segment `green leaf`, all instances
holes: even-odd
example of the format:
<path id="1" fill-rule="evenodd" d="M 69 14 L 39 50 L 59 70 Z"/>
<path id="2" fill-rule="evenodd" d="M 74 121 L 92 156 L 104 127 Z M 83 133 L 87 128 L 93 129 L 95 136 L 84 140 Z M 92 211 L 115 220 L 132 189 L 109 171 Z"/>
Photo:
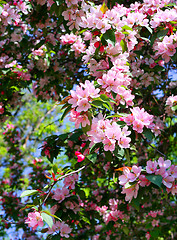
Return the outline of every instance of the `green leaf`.
<path id="1" fill-rule="evenodd" d="M 113 29 L 110 29 L 108 30 L 104 33 L 102 37 L 106 40 L 107 43 L 113 45 L 114 47 L 116 42 L 115 31 L 114 33 Z"/>
<path id="2" fill-rule="evenodd" d="M 127 182 L 124 187 L 126 188 L 124 189 L 128 189 L 131 188 L 137 184 L 137 182 Z"/>
<path id="3" fill-rule="evenodd" d="M 78 141 L 78 139 L 83 133 L 84 132 L 80 129 L 79 129 L 73 133 L 69 138 L 68 140 L 74 141 Z"/>
<path id="4" fill-rule="evenodd" d="M 91 105 L 97 108 L 104 109 L 103 104 L 104 103 L 100 100 L 96 100 L 92 101 Z"/>
<path id="5" fill-rule="evenodd" d="M 53 170 L 54 174 L 56 174 L 58 170 L 58 165 L 56 164 L 53 165 Z"/>
<path id="6" fill-rule="evenodd" d="M 143 135 L 150 141 L 152 141 L 155 136 L 154 135 L 151 131 L 150 129 L 145 128 L 143 131 Z"/>
<path id="7" fill-rule="evenodd" d="M 128 30 L 132 31 L 134 30 L 130 27 L 126 25 L 125 25 L 121 28 L 124 30 Z"/>
<path id="8" fill-rule="evenodd" d="M 132 206 L 138 211 L 140 210 L 140 200 L 137 195 L 137 198 L 133 198 L 130 204 Z"/>
<path id="9" fill-rule="evenodd" d="M 149 26 L 145 26 L 150 33 L 151 33 L 152 35 L 153 31 Z"/>
<path id="10" fill-rule="evenodd" d="M 102 101 L 107 102 L 108 102 L 110 98 L 106 95 L 105 94 L 101 94 L 100 97 Z"/>
<path id="11" fill-rule="evenodd" d="M 116 99 L 117 95 L 118 94 L 112 91 L 111 93 L 114 99 Z"/>
<path id="12" fill-rule="evenodd" d="M 155 40 L 156 40 L 157 36 L 157 33 L 155 33 L 156 34 L 153 34 L 151 39 L 150 42 L 151 40 L 150 45 L 151 47 L 153 45 Z"/>
<path id="13" fill-rule="evenodd" d="M 151 182 L 159 187 L 161 187 L 163 177 L 160 175 L 156 175 L 152 174 L 150 175 L 146 175 L 146 178 Z"/>
<path id="14" fill-rule="evenodd" d="M 122 159 L 123 157 L 122 152 L 123 154 L 122 150 L 125 151 L 122 149 L 121 149 L 116 145 L 115 149 L 113 153 L 118 159 Z M 119 152 L 120 152 L 120 153 L 119 154 Z"/>
<path id="15" fill-rule="evenodd" d="M 120 42 L 120 44 L 122 48 L 123 53 L 128 50 L 127 45 L 125 41 L 125 40 L 122 39 Z"/>
<path id="16" fill-rule="evenodd" d="M 156 230 L 150 231 L 150 235 L 154 238 L 157 239 L 159 235 L 160 231 L 158 229 L 154 229 Z"/>
<path id="17" fill-rule="evenodd" d="M 111 69 L 113 66 L 113 64 L 110 57 L 108 57 L 109 68 Z"/>
<path id="18" fill-rule="evenodd" d="M 127 124 L 123 121 L 118 121 L 117 124 L 122 127 L 126 126 Z"/>
<path id="19" fill-rule="evenodd" d="M 49 239 L 53 240 L 60 240 L 61 238 L 60 234 L 55 234 L 57 235 L 53 235 L 52 238 Z"/>
<path id="20" fill-rule="evenodd" d="M 107 103 L 103 103 L 103 107 L 107 108 L 109 111 L 113 110 L 111 105 L 108 101 Z"/>
<path id="21" fill-rule="evenodd" d="M 88 124 L 84 127 L 82 127 L 83 132 L 86 133 L 91 130 L 91 123 L 89 126 Z"/>
<path id="22" fill-rule="evenodd" d="M 82 220 L 90 225 L 91 224 L 88 218 L 84 216 L 81 216 L 81 218 Z"/>
<path id="23" fill-rule="evenodd" d="M 58 136 L 62 141 L 63 139 L 63 141 L 67 139 L 68 135 L 68 133 L 65 133 Z"/>
<path id="24" fill-rule="evenodd" d="M 149 42 L 151 41 L 147 38 L 143 37 L 141 37 L 141 39 L 146 41 Z"/>
<path id="25" fill-rule="evenodd" d="M 23 197 L 30 196 L 35 194 L 39 192 L 36 190 L 27 190 L 23 192 L 20 197 L 22 198 Z"/>
<path id="26" fill-rule="evenodd" d="M 97 159 L 97 154 L 95 153 L 91 154 L 90 153 L 87 157 L 87 159 L 93 163 L 96 163 Z"/>
<path id="27" fill-rule="evenodd" d="M 81 189 L 85 192 L 85 196 L 88 197 L 90 193 L 90 188 L 83 188 Z"/>
<path id="28" fill-rule="evenodd" d="M 107 161 L 112 161 L 112 153 L 109 151 L 105 151 L 105 156 Z"/>
<path id="29" fill-rule="evenodd" d="M 127 236 L 129 233 L 129 228 L 126 226 L 124 226 L 123 229 L 124 232 Z"/>
<path id="30" fill-rule="evenodd" d="M 95 145 L 94 143 L 90 149 L 90 153 L 93 153 L 94 151 L 102 146 L 102 143 L 95 143 Z"/>
<path id="31" fill-rule="evenodd" d="M 177 109 L 177 105 L 176 105 L 172 107 L 171 106 L 172 111 L 176 111 Z"/>
<path id="32" fill-rule="evenodd" d="M 48 225 L 51 229 L 53 225 L 53 221 L 52 217 L 45 212 L 42 212 L 41 215 L 43 219 Z"/>
<path id="33" fill-rule="evenodd" d="M 157 33 L 157 38 L 161 38 L 167 35 L 167 34 L 169 30 L 170 29 L 166 29 L 162 30 L 158 32 Z"/>
<path id="34" fill-rule="evenodd" d="M 177 62 L 177 52 L 171 57 L 174 62 Z"/>
<path id="35" fill-rule="evenodd" d="M 70 104 L 65 110 L 63 113 L 63 115 L 62 115 L 60 120 L 62 121 L 68 113 L 72 108 Z"/>

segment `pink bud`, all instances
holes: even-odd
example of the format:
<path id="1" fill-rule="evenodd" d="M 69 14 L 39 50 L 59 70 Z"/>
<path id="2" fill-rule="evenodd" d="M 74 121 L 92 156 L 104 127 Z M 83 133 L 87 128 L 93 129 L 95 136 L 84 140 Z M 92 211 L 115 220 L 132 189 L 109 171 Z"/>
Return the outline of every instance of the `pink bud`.
<path id="1" fill-rule="evenodd" d="M 86 143 L 82 143 L 81 146 L 82 148 L 85 147 Z"/>
<path id="2" fill-rule="evenodd" d="M 75 153 L 76 157 L 77 156 L 81 154 L 81 152 L 77 151 Z"/>
<path id="3" fill-rule="evenodd" d="M 77 154 L 78 160 L 76 161 L 81 162 L 85 159 L 85 156 L 81 154 L 79 154 L 78 156 Z"/>

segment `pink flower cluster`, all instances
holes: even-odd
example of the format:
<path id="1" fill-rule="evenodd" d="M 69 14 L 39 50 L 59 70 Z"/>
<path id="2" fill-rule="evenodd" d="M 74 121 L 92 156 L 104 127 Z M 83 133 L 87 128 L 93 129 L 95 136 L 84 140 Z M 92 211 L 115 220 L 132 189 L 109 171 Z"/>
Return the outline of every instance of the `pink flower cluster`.
<path id="1" fill-rule="evenodd" d="M 160 210 L 156 211 L 151 211 L 146 215 L 146 219 L 149 215 L 150 216 L 154 218 L 156 218 L 158 215 L 161 216 L 163 215 L 163 212 Z"/>
<path id="2" fill-rule="evenodd" d="M 58 188 L 54 191 L 54 193 L 52 197 L 54 199 L 60 203 L 66 198 L 70 196 L 69 188 L 70 189 L 74 189 L 75 187 L 75 183 L 78 179 L 78 175 L 76 174 L 72 174 L 74 175 L 71 175 L 65 178 L 64 183 L 64 185 L 62 189 Z"/>
<path id="3" fill-rule="evenodd" d="M 153 115 L 148 114 L 144 109 L 145 108 L 140 109 L 139 107 L 133 107 L 135 108 L 131 109 L 132 114 L 130 114 L 126 117 L 122 118 L 127 124 L 128 125 L 133 125 L 133 130 L 137 131 L 138 133 L 142 133 L 143 131 L 144 126 L 146 126 L 148 128 L 152 128 L 153 126 Z"/>
<path id="4" fill-rule="evenodd" d="M 27 223 L 29 227 L 32 227 L 34 231 L 38 226 L 42 227 L 44 223 L 43 224 L 43 219 L 40 213 L 41 212 L 34 211 L 36 212 L 32 212 L 28 214 L 28 217 L 25 221 L 25 223 Z"/>
<path id="5" fill-rule="evenodd" d="M 89 102 L 90 101 L 95 98 L 99 97 L 99 95 L 100 89 L 96 89 L 93 82 L 86 80 L 85 84 L 80 83 L 80 84 L 81 85 L 76 87 L 76 91 L 72 90 L 71 91 L 71 97 L 68 101 L 69 104 L 72 104 L 72 108 L 76 108 L 76 111 L 80 113 L 81 112 L 87 112 L 90 107 L 91 109 L 91 106 Z"/>
<path id="6" fill-rule="evenodd" d="M 112 91 L 116 93 L 117 93 L 116 102 L 124 104 L 126 101 L 127 105 L 132 106 L 133 104 L 132 99 L 133 101 L 134 97 L 131 93 L 131 91 L 127 89 L 127 86 L 130 84 L 131 80 L 126 73 L 123 73 L 121 69 L 115 66 L 115 68 L 111 69 L 100 78 L 96 81 L 100 84 L 102 88 L 106 90 L 107 93 L 109 93 Z"/>
<path id="7" fill-rule="evenodd" d="M 162 56 L 162 58 L 166 63 L 170 61 L 171 57 L 176 53 L 177 43 L 177 34 L 173 35 L 168 36 L 170 37 L 166 36 L 164 37 L 162 42 L 158 42 L 155 44 L 154 45 L 154 49 L 156 52 L 155 56 L 160 56 L 158 55 Z"/>
<path id="8" fill-rule="evenodd" d="M 79 54 L 84 53 L 86 46 L 83 42 L 81 37 L 73 34 L 73 33 L 69 34 L 63 35 L 60 37 L 61 43 L 62 45 L 71 44 L 71 50 L 75 52 L 75 56 L 79 56 Z"/>
<path id="9" fill-rule="evenodd" d="M 91 128 L 91 130 L 87 132 L 89 139 L 91 142 L 90 146 L 92 144 L 102 142 L 104 145 L 104 150 L 107 151 L 112 151 L 112 153 L 115 149 L 116 144 L 117 144 L 122 148 L 129 148 L 130 145 L 129 144 L 131 140 L 128 136 L 132 132 L 128 131 L 128 127 L 126 126 L 121 129 L 121 128 L 116 122 L 111 120 L 105 119 L 104 118 L 102 114 L 99 114 L 97 117 L 93 118 Z"/>
<path id="10" fill-rule="evenodd" d="M 86 125 L 90 125 L 90 122 L 87 115 L 87 111 L 91 108 L 90 102 L 95 98 L 99 97 L 99 95 L 100 89 L 96 89 L 94 86 L 93 82 L 86 80 L 85 84 L 82 84 L 81 82 L 80 86 L 77 86 L 75 91 L 73 90 L 71 90 L 71 97 L 68 101 L 68 103 L 72 105 L 72 108 L 76 108 L 76 111 L 74 110 L 71 111 L 70 117 L 70 121 L 71 121 L 75 122 L 75 126 L 79 128 L 80 122 L 84 128 Z"/>
<path id="11" fill-rule="evenodd" d="M 70 234 L 72 230 L 73 229 L 69 227 L 69 225 L 63 222 L 58 221 L 54 223 L 51 229 L 50 227 L 47 233 L 50 234 L 57 232 L 55 231 L 60 231 L 60 236 L 62 237 L 69 238 L 69 234 Z"/>
<path id="12" fill-rule="evenodd" d="M 96 209 L 103 218 L 104 222 L 107 224 L 111 221 L 117 222 L 118 219 L 124 220 L 129 217 L 125 215 L 122 211 L 118 210 L 118 205 L 121 204 L 121 201 L 116 199 L 109 199 L 109 207 L 105 206 L 105 205 L 101 207 L 98 207 L 97 205 Z"/>
<path id="13" fill-rule="evenodd" d="M 136 198 L 138 193 L 139 187 L 139 186 L 146 187 L 144 186 L 149 186 L 151 182 L 145 177 L 149 174 L 153 174 L 162 176 L 162 182 L 164 186 L 165 184 L 168 193 L 171 192 L 174 196 L 177 192 L 177 185 L 175 181 L 177 177 L 177 166 L 175 165 L 171 165 L 171 161 L 169 160 L 165 160 L 161 157 L 157 160 L 159 161 L 154 161 L 152 162 L 151 160 L 147 161 L 146 170 L 146 174 L 142 174 L 142 166 L 138 167 L 134 164 L 131 169 L 127 167 L 123 167 L 123 173 L 119 178 L 119 184 L 123 186 L 122 193 L 126 195 L 125 200 L 131 202 L 132 198 Z"/>

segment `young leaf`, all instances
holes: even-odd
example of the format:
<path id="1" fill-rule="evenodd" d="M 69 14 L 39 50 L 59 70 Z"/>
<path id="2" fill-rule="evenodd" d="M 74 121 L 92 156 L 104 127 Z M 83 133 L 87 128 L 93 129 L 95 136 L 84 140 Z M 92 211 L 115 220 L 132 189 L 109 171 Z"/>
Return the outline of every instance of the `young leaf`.
<path id="1" fill-rule="evenodd" d="M 41 215 L 43 219 L 48 225 L 51 229 L 53 225 L 53 221 L 52 217 L 47 214 L 48 213 L 42 212 Z"/>
<path id="2" fill-rule="evenodd" d="M 38 192 L 37 190 L 27 190 L 23 192 L 20 197 L 22 198 L 23 197 L 34 195 L 35 193 L 39 193 Z"/>
<path id="3" fill-rule="evenodd" d="M 134 30 L 130 27 L 126 25 L 125 25 L 121 28 L 124 30 L 128 30 L 132 31 Z"/>
<path id="4" fill-rule="evenodd" d="M 121 39 L 120 44 L 122 48 L 123 53 L 128 50 L 127 45 L 125 41 L 126 40 L 122 40 Z"/>

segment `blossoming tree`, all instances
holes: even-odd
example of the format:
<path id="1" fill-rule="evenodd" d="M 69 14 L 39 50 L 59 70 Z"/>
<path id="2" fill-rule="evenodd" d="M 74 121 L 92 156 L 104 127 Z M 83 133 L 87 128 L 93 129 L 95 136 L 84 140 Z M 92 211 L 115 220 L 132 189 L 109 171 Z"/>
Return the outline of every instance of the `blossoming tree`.
<path id="1" fill-rule="evenodd" d="M 177 80 L 175 80 L 175 72 L 177 61 L 177 12 L 176 1 L 167 0 L 121 1 L 48 0 L 25 1 L 25 0 L 0 1 L 0 48 L 0 88 L 1 92 L 0 107 L 0 117 L 3 127 L 2 153 L 1 201 L 3 209 L 1 235 L 5 236 L 5 228 L 10 228 L 17 232 L 23 231 L 22 239 L 107 239 L 176 239 L 175 211 L 177 187 L 176 144 Z M 75 129 L 62 132 L 61 126 L 64 118 L 73 123 Z M 36 119 L 41 109 L 46 110 Z M 37 153 L 41 149 L 41 156 L 36 159 Z M 66 159 L 62 163 L 59 159 Z"/>

